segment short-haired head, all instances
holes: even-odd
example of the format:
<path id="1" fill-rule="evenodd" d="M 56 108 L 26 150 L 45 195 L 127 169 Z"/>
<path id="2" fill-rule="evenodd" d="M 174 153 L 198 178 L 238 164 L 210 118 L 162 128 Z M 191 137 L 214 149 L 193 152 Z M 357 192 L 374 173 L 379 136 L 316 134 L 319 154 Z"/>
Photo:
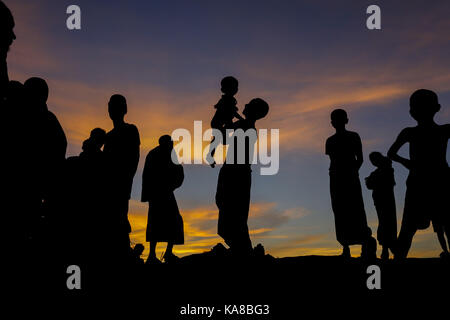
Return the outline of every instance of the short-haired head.
<path id="1" fill-rule="evenodd" d="M 260 98 L 254 98 L 247 104 L 245 106 L 243 113 L 247 119 L 254 120 L 258 120 L 263 118 L 267 115 L 269 110 L 269 106 L 266 101 Z"/>
<path id="2" fill-rule="evenodd" d="M 114 120 L 119 119 L 123 119 L 125 115 L 127 112 L 127 104 L 126 100 L 124 96 L 119 94 L 115 94 L 111 96 L 111 97 L 108 104 L 108 111 L 111 119 Z"/>
<path id="3" fill-rule="evenodd" d="M 387 157 L 382 154 L 383 153 L 378 152 L 374 151 L 376 152 L 372 152 L 369 154 L 369 158 L 372 164 L 376 167 L 388 167 L 392 166 L 392 161 Z"/>
<path id="4" fill-rule="evenodd" d="M 173 141 L 170 135 L 164 135 L 160 137 L 158 141 L 160 146 L 165 149 L 172 150 L 173 146 Z"/>
<path id="5" fill-rule="evenodd" d="M 440 105 L 438 99 L 438 97 L 436 93 L 430 90 L 424 89 L 419 89 L 412 94 L 410 98 L 410 113 L 413 118 L 418 121 L 423 120 L 432 119 L 436 113 L 440 110 Z"/>
<path id="6" fill-rule="evenodd" d="M 334 128 L 343 128 L 348 122 L 348 116 L 346 111 L 342 109 L 336 109 L 332 111 L 330 116 L 331 118 L 331 122 Z"/>
<path id="7" fill-rule="evenodd" d="M 104 129 L 100 128 L 94 128 L 90 133 L 90 139 L 96 148 L 101 148 L 105 142 L 106 138 L 106 132 Z"/>
<path id="8" fill-rule="evenodd" d="M 221 90 L 224 94 L 231 95 L 235 95 L 238 91 L 238 81 L 235 77 L 231 76 L 226 76 L 228 77 L 224 77 L 221 81 Z"/>
<path id="9" fill-rule="evenodd" d="M 35 103 L 42 104 L 46 104 L 49 94 L 49 88 L 45 80 L 41 78 L 36 77 L 32 77 L 25 81 L 24 85 L 26 92 L 27 90 L 27 95 L 32 102 Z"/>
<path id="10" fill-rule="evenodd" d="M 13 16 L 11 12 L 7 6 L 0 0 L 0 53 L 4 53 L 8 51 L 11 44 L 16 38 L 15 33 L 14 35 L 13 29 L 15 25 Z"/>
<path id="11" fill-rule="evenodd" d="M 133 249 L 136 254 L 140 256 L 143 252 L 145 248 L 143 244 L 139 243 L 138 244 L 137 243 Z"/>

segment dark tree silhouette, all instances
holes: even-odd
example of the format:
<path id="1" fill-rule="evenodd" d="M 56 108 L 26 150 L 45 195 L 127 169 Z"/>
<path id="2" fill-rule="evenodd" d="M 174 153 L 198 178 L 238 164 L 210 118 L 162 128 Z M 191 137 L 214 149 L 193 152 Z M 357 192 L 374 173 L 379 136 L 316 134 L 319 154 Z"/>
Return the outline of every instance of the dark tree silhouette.
<path id="1" fill-rule="evenodd" d="M 326 140 L 326 153 L 330 158 L 331 161 L 329 170 L 331 199 L 335 220 L 336 236 L 338 241 L 343 247 L 343 257 L 350 257 L 349 245 L 362 244 L 362 257 L 372 258 L 377 253 L 373 251 L 373 240 L 370 229 L 367 224 L 366 216 L 359 177 L 359 170 L 363 162 L 362 144 L 359 135 L 355 132 L 347 131 L 346 128 L 348 121 L 347 113 L 341 109 L 336 109 L 331 114 L 331 123 L 337 132 Z"/>
<path id="2" fill-rule="evenodd" d="M 180 187 L 184 179 L 183 167 L 173 162 L 171 156 L 173 152 L 173 141 L 169 135 L 164 135 L 159 138 L 159 145 L 148 153 L 145 163 L 142 180 L 142 194 L 141 201 L 149 203 L 147 230 L 146 235 L 146 241 L 150 242 L 150 252 L 147 263 L 158 263 L 159 261 L 156 256 L 156 246 L 158 242 L 167 242 L 167 248 L 164 257 L 164 261 L 169 262 L 176 260 L 176 256 L 172 252 L 173 245 L 184 244 L 184 238 L 183 223 L 173 191 Z"/>
<path id="3" fill-rule="evenodd" d="M 391 160 L 384 156 L 378 152 L 372 152 L 369 156 L 371 162 L 377 169 L 370 174 L 370 176 L 366 178 L 366 185 L 368 189 L 373 190 L 372 195 L 378 218 L 379 223 L 377 231 L 377 239 L 382 248 L 381 258 L 385 260 L 389 259 L 389 248 L 393 252 L 395 248 L 397 236 L 396 203 L 395 204 L 394 185 L 395 187 L 394 171 Z"/>
<path id="4" fill-rule="evenodd" d="M 428 228 L 431 220 L 442 247 L 444 256 L 448 256 L 448 249 L 445 241 L 444 232 L 449 242 L 450 231 L 449 226 L 449 214 L 450 210 L 448 196 L 450 194 L 449 171 L 446 155 L 447 146 L 450 135 L 450 124 L 440 125 L 435 123 L 434 116 L 440 109 L 437 95 L 431 90 L 419 89 L 410 96 L 410 114 L 417 122 L 417 126 L 403 129 L 389 150 L 388 155 L 392 160 L 400 163 L 409 170 L 402 223 L 398 239 L 398 245 L 396 258 L 406 258 L 416 230 Z M 409 159 L 403 158 L 397 153 L 404 144 L 409 144 Z"/>
<path id="5" fill-rule="evenodd" d="M 252 248 L 247 222 L 249 213 L 251 182 L 251 168 L 250 155 L 253 155 L 251 146 L 251 142 L 247 139 L 245 147 L 245 163 L 240 164 L 235 161 L 232 163 L 225 162 L 219 173 L 216 197 L 216 203 L 219 210 L 218 233 L 230 248 L 232 253 L 237 256 L 246 256 L 250 255 Z M 231 127 L 236 130 L 240 129 L 246 132 L 254 129 L 256 137 L 255 121 L 263 118 L 267 115 L 269 108 L 268 104 L 262 99 L 257 98 L 250 101 L 245 107 L 243 111 L 245 119 L 236 121 Z M 233 150 L 228 149 L 228 153 L 233 152 L 236 159 L 239 150 L 235 141 Z M 232 158 L 227 156 L 227 161 Z"/>

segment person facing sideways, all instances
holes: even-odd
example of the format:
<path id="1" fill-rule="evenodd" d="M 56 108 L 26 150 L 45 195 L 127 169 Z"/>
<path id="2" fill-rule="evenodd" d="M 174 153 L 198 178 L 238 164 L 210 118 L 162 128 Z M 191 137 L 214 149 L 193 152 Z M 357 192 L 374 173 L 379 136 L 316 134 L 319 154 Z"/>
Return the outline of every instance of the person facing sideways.
<path id="1" fill-rule="evenodd" d="M 365 180 L 367 188 L 372 190 L 372 195 L 379 222 L 377 232 L 377 238 L 379 243 L 382 247 L 382 252 L 381 257 L 384 261 L 389 259 L 389 249 L 394 253 L 397 237 L 397 232 L 396 209 L 394 190 L 395 182 L 394 175 L 394 171 L 391 160 L 378 152 L 372 152 L 369 156 L 370 162 L 377 168 Z"/>
<path id="2" fill-rule="evenodd" d="M 246 258 L 251 257 L 254 253 L 251 242 L 247 223 L 249 214 L 251 183 L 251 163 L 252 147 L 256 141 L 250 142 L 250 139 L 246 139 L 245 144 L 245 163 L 239 163 L 236 161 L 226 161 L 220 170 L 218 180 L 216 195 L 216 204 L 219 210 L 218 229 L 218 233 L 229 247 L 232 255 L 237 258 Z M 253 130 L 256 138 L 256 130 L 255 125 L 256 121 L 265 117 L 269 110 L 268 104 L 263 100 L 259 98 L 254 98 L 246 105 L 243 111 L 244 119 L 233 122 L 232 129 L 236 130 L 240 129 L 245 132 Z M 233 148 L 228 148 L 227 159 L 236 159 L 239 149 L 236 142 Z"/>
<path id="3" fill-rule="evenodd" d="M 346 130 L 348 119 L 346 111 L 339 109 L 335 109 L 331 114 L 331 123 L 337 132 L 326 140 L 326 153 L 330 158 L 330 169 L 329 167 L 331 202 L 335 220 L 336 236 L 338 241 L 343 247 L 342 257 L 346 258 L 350 257 L 349 245 L 362 244 L 361 258 L 373 259 L 376 254 L 376 240 L 371 237 L 371 231 L 367 224 L 366 216 L 359 177 L 359 170 L 363 162 L 363 156 L 361 139 L 357 133 Z"/>
<path id="4" fill-rule="evenodd" d="M 178 188 L 182 185 L 184 178 L 183 168 L 180 164 L 176 164 L 172 161 L 173 141 L 169 135 L 164 135 L 159 138 L 159 145 L 148 153 L 145 162 L 142 179 L 142 191 L 141 202 L 149 202 L 147 230 L 146 231 L 146 241 L 150 243 L 150 251 L 146 264 L 160 263 L 160 261 L 156 256 L 156 247 L 158 242 L 167 242 L 167 248 L 163 258 L 165 262 L 171 263 L 179 259 L 172 252 L 174 245 L 179 245 L 184 244 L 184 239 L 183 220 L 180 214 L 174 194 L 174 190 Z"/>
<path id="5" fill-rule="evenodd" d="M 113 129 L 107 133 L 104 146 L 104 153 L 107 169 L 108 191 L 108 203 L 110 214 L 108 222 L 111 234 L 113 247 L 118 248 L 113 252 L 130 258 L 131 253 L 129 233 L 131 232 L 131 228 L 128 218 L 128 212 L 129 200 L 131 196 L 132 182 L 138 166 L 140 151 L 140 139 L 138 130 L 136 126 L 125 122 L 124 118 L 127 113 L 127 103 L 125 97 L 118 94 L 111 95 L 108 105 L 108 109 L 109 115 L 113 123 Z"/>
<path id="6" fill-rule="evenodd" d="M 211 121 L 211 128 L 214 129 L 220 130 L 222 134 L 222 143 L 225 144 L 226 136 L 226 130 L 232 127 L 234 118 L 241 120 L 243 120 L 242 116 L 239 115 L 237 106 L 237 102 L 234 97 L 238 91 L 238 80 L 231 76 L 227 76 L 221 80 L 221 90 L 223 94 L 219 101 L 214 107 L 216 110 L 214 115 Z M 214 160 L 215 148 L 211 145 L 216 139 L 213 137 L 207 159 L 213 169 L 216 164 Z"/>
<path id="7" fill-rule="evenodd" d="M 3 104 L 3 100 L 5 99 L 6 92 L 9 80 L 8 76 L 7 65 L 7 54 L 9 50 L 11 45 L 16 38 L 13 30 L 15 25 L 14 19 L 11 12 L 7 6 L 0 0 L 0 105 Z"/>
<path id="8" fill-rule="evenodd" d="M 23 117 L 24 129 L 27 133 L 29 143 L 28 152 L 35 157 L 29 165 L 30 174 L 27 185 L 34 192 L 34 196 L 38 198 L 42 212 L 34 212 L 39 218 L 43 216 L 46 220 L 48 225 L 56 221 L 59 209 L 61 193 L 62 175 L 66 158 L 67 140 L 64 131 L 55 115 L 49 111 L 47 104 L 49 93 L 49 89 L 45 80 L 37 77 L 33 77 L 25 81 L 24 85 L 25 91 L 26 108 Z M 46 236 L 50 237 L 49 232 L 43 232 Z M 58 226 L 55 226 L 50 228 L 54 230 Z"/>
<path id="9" fill-rule="evenodd" d="M 441 107 L 439 103 L 437 94 L 431 90 L 419 89 L 410 96 L 410 114 L 417 123 L 416 127 L 408 127 L 402 130 L 388 152 L 388 157 L 394 161 L 400 163 L 410 171 L 406 183 L 407 188 L 405 198 L 404 211 L 398 241 L 397 253 L 393 257 L 401 259 L 406 258 L 414 236 L 417 230 L 428 228 L 431 220 L 441 246 L 443 250 L 441 257 L 449 257 L 447 244 L 450 236 L 449 223 L 450 210 L 448 196 L 450 192 L 450 178 L 448 164 L 446 158 L 447 146 L 450 135 L 450 124 L 439 125 L 434 121 L 434 117 Z M 402 157 L 397 153 L 404 144 L 409 144 L 409 159 Z M 445 234 L 447 238 L 446 244 Z"/>

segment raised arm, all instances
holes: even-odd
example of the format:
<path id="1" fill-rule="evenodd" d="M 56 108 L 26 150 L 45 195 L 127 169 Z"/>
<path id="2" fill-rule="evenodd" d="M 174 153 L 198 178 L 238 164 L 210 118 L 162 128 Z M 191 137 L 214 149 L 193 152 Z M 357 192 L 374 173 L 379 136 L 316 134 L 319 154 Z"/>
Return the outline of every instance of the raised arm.
<path id="1" fill-rule="evenodd" d="M 408 169 L 412 168 L 411 167 L 411 163 L 410 159 L 408 159 L 404 158 L 399 155 L 398 154 L 399 149 L 406 143 L 409 141 L 408 135 L 409 137 L 408 129 L 403 129 L 400 133 L 395 141 L 389 149 L 387 156 L 393 161 L 397 162 L 401 164 Z"/>

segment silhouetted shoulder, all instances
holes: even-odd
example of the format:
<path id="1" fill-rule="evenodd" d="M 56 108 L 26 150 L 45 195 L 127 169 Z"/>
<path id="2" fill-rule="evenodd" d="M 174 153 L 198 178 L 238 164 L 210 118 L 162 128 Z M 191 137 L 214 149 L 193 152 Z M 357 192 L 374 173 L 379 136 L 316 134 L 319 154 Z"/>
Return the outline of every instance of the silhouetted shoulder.
<path id="1" fill-rule="evenodd" d="M 441 126 L 441 127 L 446 135 L 448 139 L 449 137 L 450 139 L 450 124 L 445 124 Z"/>
<path id="2" fill-rule="evenodd" d="M 329 137 L 326 141 L 325 154 L 329 155 L 339 151 L 344 147 L 352 149 L 362 149 L 362 143 L 359 134 L 355 132 L 349 131 L 344 131 L 346 132 L 337 133 Z"/>

